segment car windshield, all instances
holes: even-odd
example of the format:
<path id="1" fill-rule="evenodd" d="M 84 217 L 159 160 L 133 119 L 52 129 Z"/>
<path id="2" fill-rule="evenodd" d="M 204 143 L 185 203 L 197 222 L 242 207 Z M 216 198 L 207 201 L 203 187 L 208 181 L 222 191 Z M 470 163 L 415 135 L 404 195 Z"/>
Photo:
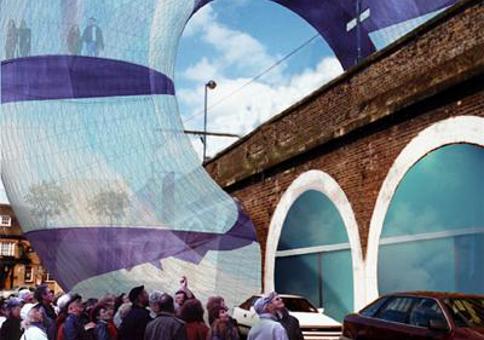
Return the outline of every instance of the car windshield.
<path id="1" fill-rule="evenodd" d="M 299 298 L 283 297 L 283 300 L 286 307 L 289 311 L 294 312 L 303 312 L 318 313 L 318 310 L 307 300 L 303 298 Z"/>
<path id="2" fill-rule="evenodd" d="M 445 304 L 448 306 L 457 327 L 484 327 L 484 298 L 472 298 L 451 298 L 444 300 Z"/>

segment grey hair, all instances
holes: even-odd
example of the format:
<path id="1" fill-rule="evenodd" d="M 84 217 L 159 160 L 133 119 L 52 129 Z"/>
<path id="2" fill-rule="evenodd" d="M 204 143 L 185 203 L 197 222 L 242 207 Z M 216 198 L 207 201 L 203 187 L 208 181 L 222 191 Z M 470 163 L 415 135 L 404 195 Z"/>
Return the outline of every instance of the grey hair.
<path id="1" fill-rule="evenodd" d="M 152 293 L 149 294 L 149 303 L 152 304 L 158 304 L 160 302 L 162 295 L 163 297 L 163 292 L 154 290 Z"/>

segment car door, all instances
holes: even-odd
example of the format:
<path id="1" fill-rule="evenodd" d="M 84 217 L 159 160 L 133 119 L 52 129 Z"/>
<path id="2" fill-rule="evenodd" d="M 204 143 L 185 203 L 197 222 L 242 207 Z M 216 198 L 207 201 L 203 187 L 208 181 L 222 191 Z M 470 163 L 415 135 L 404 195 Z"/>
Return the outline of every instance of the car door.
<path id="1" fill-rule="evenodd" d="M 408 322 L 409 313 L 415 301 L 414 297 L 400 296 L 393 296 L 395 297 L 390 297 L 385 305 L 381 307 L 371 320 L 367 320 L 365 330 L 366 331 L 365 338 L 377 340 L 408 340 L 409 338 L 407 327 L 409 327 Z"/>
<path id="2" fill-rule="evenodd" d="M 428 298 L 419 298 L 412 308 L 409 317 L 409 337 L 416 340 L 442 340 L 448 337 L 450 330 L 450 326 L 441 308 L 435 299 Z"/>

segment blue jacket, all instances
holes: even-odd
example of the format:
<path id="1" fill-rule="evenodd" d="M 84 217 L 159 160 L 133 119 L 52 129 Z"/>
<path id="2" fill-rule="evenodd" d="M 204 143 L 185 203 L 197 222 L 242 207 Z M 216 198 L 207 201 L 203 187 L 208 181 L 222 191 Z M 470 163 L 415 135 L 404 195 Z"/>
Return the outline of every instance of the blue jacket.
<path id="1" fill-rule="evenodd" d="M 257 324 L 253 327 L 251 329 L 248 335 L 247 340 L 289 340 L 287 333 L 283 326 L 279 323 L 274 315 L 268 313 L 264 313 L 259 315 L 259 320 Z"/>

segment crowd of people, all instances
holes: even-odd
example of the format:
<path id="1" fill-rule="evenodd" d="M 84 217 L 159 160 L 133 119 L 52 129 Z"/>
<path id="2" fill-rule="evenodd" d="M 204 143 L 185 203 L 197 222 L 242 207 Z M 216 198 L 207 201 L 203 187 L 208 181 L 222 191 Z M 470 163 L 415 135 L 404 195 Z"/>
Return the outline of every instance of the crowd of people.
<path id="1" fill-rule="evenodd" d="M 206 306 L 207 318 L 203 317 L 205 312 L 202 304 L 188 288 L 187 281 L 183 276 L 180 289 L 173 295 L 159 291 L 154 291 L 149 294 L 143 286 L 134 287 L 128 294 L 123 293 L 118 296 L 107 294 L 98 299 L 92 298 L 85 300 L 78 294 L 68 293 L 55 298 L 53 292 L 45 285 L 38 286 L 34 291 L 22 288 L 17 295 L 10 296 L 6 301 L 0 301 L 0 340 L 240 340 L 237 322 L 229 314 L 223 296 L 209 296 Z M 260 297 L 254 304 L 254 308 L 259 317 L 259 322 L 249 331 L 248 340 L 303 340 L 298 320 L 288 313 L 281 298 L 274 292 Z"/>

